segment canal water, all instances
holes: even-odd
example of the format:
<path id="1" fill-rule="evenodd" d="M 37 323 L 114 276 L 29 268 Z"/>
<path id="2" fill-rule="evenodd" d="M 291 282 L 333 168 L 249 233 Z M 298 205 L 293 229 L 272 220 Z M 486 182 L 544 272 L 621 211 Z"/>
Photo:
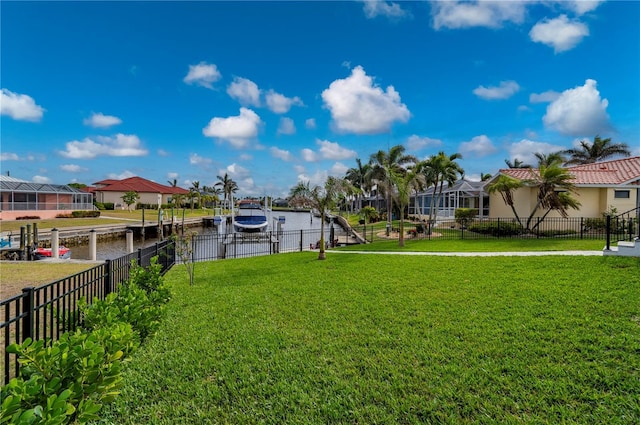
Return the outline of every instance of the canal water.
<path id="1" fill-rule="evenodd" d="M 319 217 L 315 217 L 308 212 L 273 211 L 266 213 L 270 224 L 266 231 L 277 231 L 277 224 L 279 217 L 284 217 L 284 223 L 281 227 L 282 231 L 303 230 L 319 230 L 321 226 L 321 221 Z M 114 259 L 126 254 L 126 239 L 121 239 L 97 242 L 97 260 Z M 203 234 L 215 233 L 224 234 L 233 232 L 231 226 L 227 226 L 223 220 L 218 231 L 214 228 L 192 227 L 187 230 Z M 71 248 L 72 252 L 71 259 L 90 259 L 89 245 L 79 245 Z M 156 238 L 149 238 L 145 239 L 139 238 L 134 241 L 134 250 L 151 246 L 160 241 Z M 334 225 L 335 235 L 343 235 L 345 232 L 340 226 Z M 330 226 L 325 224 L 325 232 L 328 236 Z"/>

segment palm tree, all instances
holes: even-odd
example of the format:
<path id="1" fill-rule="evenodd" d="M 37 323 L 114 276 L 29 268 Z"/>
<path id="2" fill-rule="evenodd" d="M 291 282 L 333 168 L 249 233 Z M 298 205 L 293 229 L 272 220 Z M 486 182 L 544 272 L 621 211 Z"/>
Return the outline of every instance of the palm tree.
<path id="1" fill-rule="evenodd" d="M 419 167 L 415 167 L 403 173 L 399 173 L 395 171 L 391 171 L 390 178 L 395 188 L 393 196 L 399 208 L 400 212 L 399 241 L 399 247 L 405 247 L 404 236 L 404 209 L 409 204 L 412 190 L 422 185 L 425 179 L 424 175 L 421 174 Z"/>
<path id="2" fill-rule="evenodd" d="M 193 196 L 195 196 L 198 200 L 198 204 L 201 208 L 202 206 L 201 193 L 200 189 L 200 185 L 199 181 L 193 181 L 190 190 L 190 195 L 193 194 L 192 198 L 191 199 L 191 210 L 193 210 Z"/>
<path id="3" fill-rule="evenodd" d="M 515 158 L 513 162 L 507 159 L 504 160 L 508 168 L 531 168 L 531 166 L 527 164 L 525 164 L 520 160 L 516 158 Z"/>
<path id="4" fill-rule="evenodd" d="M 481 171 L 480 175 L 481 181 L 486 181 L 490 179 L 491 179 L 492 175 L 489 173 L 482 173 Z"/>
<path id="5" fill-rule="evenodd" d="M 567 218 L 567 208 L 579 209 L 580 203 L 571 197 L 571 193 L 576 193 L 576 189 L 572 181 L 574 178 L 566 168 L 561 167 L 559 163 L 555 162 L 548 166 L 542 165 L 537 171 L 531 170 L 531 178 L 525 181 L 526 184 L 534 186 L 538 188 L 538 192 L 537 201 L 527 220 L 526 227 L 527 230 L 533 230 L 530 226 L 533 218 L 538 209 L 543 208 L 547 210 L 542 217 L 534 227 L 534 229 L 541 223 L 551 210 L 557 210 L 563 217 Z"/>
<path id="6" fill-rule="evenodd" d="M 170 180 L 167 181 L 169 185 L 169 186 L 173 187 L 177 187 L 177 179 L 174 178 L 172 181 Z"/>
<path id="7" fill-rule="evenodd" d="M 433 185 L 434 189 L 431 198 L 431 202 L 429 216 L 429 222 L 432 223 L 434 219 L 435 206 L 439 205 L 445 182 L 451 187 L 457 181 L 458 177 L 464 175 L 464 170 L 455 161 L 462 158 L 462 154 L 456 153 L 447 156 L 445 152 L 441 151 L 436 155 L 432 155 L 429 159 L 425 161 L 424 170 L 426 181 Z M 436 197 L 436 190 L 439 191 Z"/>
<path id="8" fill-rule="evenodd" d="M 404 155 L 405 147 L 401 145 L 397 145 L 390 148 L 388 152 L 380 150 L 376 153 L 371 155 L 370 161 L 371 167 L 367 176 L 371 181 L 375 181 L 379 190 L 386 196 L 387 210 L 387 237 L 391 228 L 392 210 L 392 195 L 394 188 L 391 179 L 392 173 L 401 174 L 406 171 L 403 166 L 419 162 L 413 155 Z"/>
<path id="9" fill-rule="evenodd" d="M 224 176 L 217 176 L 218 182 L 214 186 L 221 188 L 224 195 L 224 200 L 226 206 L 227 200 L 232 198 L 230 196 L 238 190 L 238 186 L 236 182 L 232 179 L 225 172 Z M 233 206 L 230 207 L 233 209 Z"/>
<path id="10" fill-rule="evenodd" d="M 522 181 L 503 174 L 501 174 L 496 180 L 487 187 L 488 194 L 492 194 L 496 192 L 500 193 L 504 203 L 510 207 L 516 219 L 522 228 L 521 220 L 515 208 L 514 201 L 513 192 L 523 186 L 523 182 Z"/>
<path id="11" fill-rule="evenodd" d="M 615 155 L 621 155 L 627 157 L 631 155 L 628 144 L 622 143 L 612 143 L 610 138 L 603 139 L 596 135 L 592 144 L 584 140 L 580 142 L 580 148 L 566 149 L 563 153 L 571 156 L 566 165 L 580 164 L 588 164 L 604 160 Z"/>
<path id="12" fill-rule="evenodd" d="M 321 217 L 321 224 L 319 253 L 318 260 L 326 260 L 324 230 L 326 215 L 332 208 L 334 208 L 340 197 L 347 190 L 349 183 L 344 179 L 340 179 L 330 176 L 323 186 L 316 186 L 310 187 L 309 182 L 300 182 L 290 190 L 290 204 L 302 206 L 309 205 L 320 213 Z"/>
<path id="13" fill-rule="evenodd" d="M 547 154 L 541 153 L 536 153 L 534 154 L 538 162 L 538 167 L 543 166 L 549 166 L 554 163 L 562 164 L 566 162 L 566 160 L 564 156 L 563 151 L 558 151 L 560 152 L 555 152 Z"/>
<path id="14" fill-rule="evenodd" d="M 355 188 L 359 189 L 360 194 L 357 194 L 357 198 L 358 210 L 362 209 L 362 196 L 369 193 L 371 187 L 370 182 L 367 178 L 367 176 L 371 167 L 371 164 L 367 163 L 363 165 L 360 158 L 356 158 L 356 162 L 357 166 L 346 171 L 346 178 Z"/>

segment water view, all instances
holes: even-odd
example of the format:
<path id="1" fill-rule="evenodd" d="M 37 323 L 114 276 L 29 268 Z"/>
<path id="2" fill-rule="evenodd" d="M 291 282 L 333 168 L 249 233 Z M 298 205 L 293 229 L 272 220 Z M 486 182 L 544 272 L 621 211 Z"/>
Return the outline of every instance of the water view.
<path id="1" fill-rule="evenodd" d="M 280 217 L 285 217 L 280 229 L 287 235 L 291 231 L 308 230 L 320 230 L 321 224 L 320 218 L 312 216 L 309 212 L 269 211 L 267 215 L 269 222 L 268 232 L 278 230 L 277 224 Z M 231 235 L 233 230 L 231 225 L 226 225 L 224 219 L 218 229 L 211 227 L 192 227 L 187 230 L 196 232 L 200 235 L 211 235 L 210 241 L 215 239 L 221 243 L 225 240 L 227 246 L 232 245 L 234 256 L 245 250 L 257 248 L 255 244 L 249 245 L 245 243 L 234 243 Z M 115 240 L 97 242 L 97 259 L 102 260 L 118 258 L 126 253 L 126 240 L 123 238 Z M 279 250 L 283 252 L 298 248 L 301 244 L 305 249 L 317 242 L 320 234 L 315 232 L 304 236 L 301 243 L 298 237 L 295 241 L 291 238 L 283 238 Z M 75 245 L 72 249 L 72 259 L 90 259 L 89 245 Z M 134 250 L 151 246 L 160 241 L 158 238 L 134 239 Z M 216 246 L 206 248 L 206 254 L 202 253 L 199 257 L 204 258 L 213 256 L 217 258 L 221 255 L 216 251 L 223 248 Z M 345 234 L 344 229 L 334 224 L 334 233 L 335 237 Z M 331 227 L 328 223 L 325 227 L 325 238 L 329 240 Z M 227 238 L 222 237 L 229 234 Z M 262 242 L 271 243 L 263 240 Z"/>

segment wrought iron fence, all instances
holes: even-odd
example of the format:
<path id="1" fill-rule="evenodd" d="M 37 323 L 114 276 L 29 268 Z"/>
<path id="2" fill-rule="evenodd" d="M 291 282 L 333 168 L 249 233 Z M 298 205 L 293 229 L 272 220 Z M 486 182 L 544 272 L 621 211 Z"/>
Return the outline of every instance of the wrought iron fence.
<path id="1" fill-rule="evenodd" d="M 609 250 L 612 242 L 626 241 L 630 241 L 636 238 L 640 238 L 640 207 L 638 207 L 622 213 L 615 216 L 607 215 L 606 220 L 606 249 Z"/>
<path id="2" fill-rule="evenodd" d="M 514 218 L 487 218 L 439 220 L 432 224 L 425 222 L 405 222 L 404 226 L 405 238 L 426 239 L 441 240 L 439 239 L 460 240 L 508 238 L 516 238 L 529 239 L 533 238 L 598 239 L 605 240 L 607 233 L 607 226 L 605 218 L 586 218 L 582 217 L 566 218 L 548 217 L 544 219 L 534 218 L 529 222 L 523 218 L 520 223 Z M 387 233 L 396 239 L 399 229 L 396 223 L 387 231 L 385 223 L 375 223 L 374 225 L 360 226 L 355 230 L 365 237 L 368 242 L 388 238 Z"/>
<path id="3" fill-rule="evenodd" d="M 280 253 L 317 249 L 321 234 L 321 230 L 294 230 L 290 231 L 274 231 L 255 233 L 211 233 L 196 235 L 192 238 L 192 244 L 189 250 L 176 254 L 176 261 L 180 262 L 188 260 L 195 261 L 204 261 L 234 258 L 241 258 Z M 340 227 L 333 230 L 328 226 L 324 230 L 326 247 L 337 245 L 347 237 L 345 233 Z M 184 255 L 190 256 L 184 259 Z"/>
<path id="4" fill-rule="evenodd" d="M 128 280 L 132 261 L 143 267 L 148 267 L 151 263 L 151 258 L 157 256 L 163 274 L 173 266 L 174 260 L 175 245 L 173 241 L 167 240 L 137 251 L 98 265 L 90 269 L 38 287 L 28 287 L 23 289 L 21 294 L 0 301 L 0 346 L 3 352 L 0 361 L 4 384 L 8 383 L 11 377 L 17 376 L 19 365 L 14 355 L 7 353 L 6 348 L 13 343 L 23 342 L 27 338 L 52 340 L 57 340 L 61 334 L 69 330 L 74 330 L 81 325 L 78 313 L 78 301 L 83 298 L 90 304 L 95 298 L 103 299 L 110 293 L 117 290 L 120 284 Z"/>

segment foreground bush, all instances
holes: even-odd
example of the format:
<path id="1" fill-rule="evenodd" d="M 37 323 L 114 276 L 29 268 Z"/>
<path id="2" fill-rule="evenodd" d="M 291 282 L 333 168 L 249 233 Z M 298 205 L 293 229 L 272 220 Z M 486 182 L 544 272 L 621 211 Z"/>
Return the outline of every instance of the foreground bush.
<path id="1" fill-rule="evenodd" d="M 55 342 L 28 339 L 22 344 L 13 344 L 6 349 L 8 353 L 16 354 L 21 367 L 19 377 L 13 379 L 1 389 L 2 403 L 0 414 L 0 423 L 31 424 L 65 424 L 71 422 L 82 423 L 99 419 L 98 413 L 103 405 L 114 400 L 122 384 L 121 370 L 123 361 L 133 353 L 140 343 L 156 331 L 164 312 L 164 305 L 169 299 L 169 292 L 163 285 L 157 258 L 153 258 L 150 267 L 145 269 L 132 263 L 129 281 L 124 283 L 118 292 L 109 294 L 105 300 L 95 300 L 91 307 L 82 301 L 80 311 L 84 317 L 84 329 L 65 333 Z"/>

